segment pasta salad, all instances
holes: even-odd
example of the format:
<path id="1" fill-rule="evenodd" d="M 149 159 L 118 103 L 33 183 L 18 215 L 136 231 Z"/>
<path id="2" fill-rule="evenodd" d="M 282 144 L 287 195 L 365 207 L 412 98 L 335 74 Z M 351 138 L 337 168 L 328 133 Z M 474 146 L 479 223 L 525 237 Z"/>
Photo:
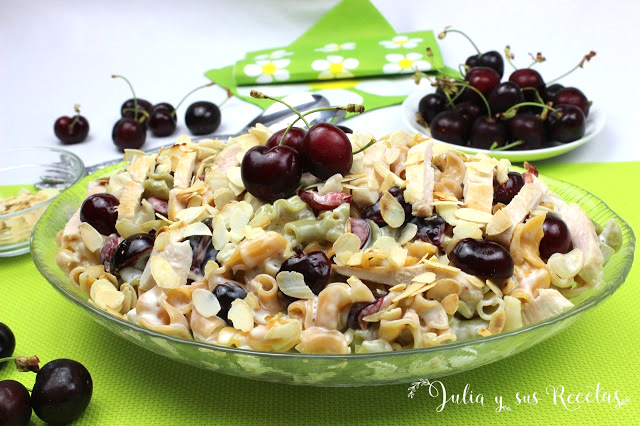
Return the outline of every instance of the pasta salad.
<path id="1" fill-rule="evenodd" d="M 616 221 L 611 221 L 601 230 L 577 204 L 568 204 L 548 188 L 531 165 L 524 174 L 510 171 L 508 159 L 497 160 L 483 154 L 470 156 L 418 134 L 396 131 L 377 140 L 367 133 L 348 134 L 355 155 L 348 175 L 335 174 L 324 180 L 303 173 L 297 195 L 266 202 L 253 196 L 244 186 L 240 166 L 247 150 L 266 143 L 272 132 L 261 125 L 225 143 L 210 139 L 194 142 L 182 135 L 174 146 L 149 155 L 132 149 L 125 152 L 126 169 L 89 184 L 87 198 L 58 234 L 56 263 L 88 298 L 88 302 L 117 317 L 156 332 L 215 345 L 265 351 L 338 354 L 365 353 L 421 348 L 501 333 L 539 322 L 572 308 L 571 294 L 599 284 L 603 265 L 622 242 Z"/>

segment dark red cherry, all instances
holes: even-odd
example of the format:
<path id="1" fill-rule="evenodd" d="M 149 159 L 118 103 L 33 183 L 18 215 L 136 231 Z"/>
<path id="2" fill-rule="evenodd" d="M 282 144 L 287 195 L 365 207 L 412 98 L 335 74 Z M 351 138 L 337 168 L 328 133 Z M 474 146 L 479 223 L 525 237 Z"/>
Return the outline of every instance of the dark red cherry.
<path id="1" fill-rule="evenodd" d="M 114 143 L 119 149 L 123 151 L 126 149 L 138 149 L 146 142 L 146 132 L 145 125 L 135 120 L 128 118 L 122 118 L 115 123 L 112 132 L 112 139 Z"/>
<path id="2" fill-rule="evenodd" d="M 270 148 L 263 146 L 257 146 L 248 150 L 244 156 L 241 165 L 241 176 L 247 191 L 259 199 L 269 202 L 294 195 L 299 185 L 302 173 L 302 163 L 299 153 L 289 146 L 277 146 Z"/>
<path id="3" fill-rule="evenodd" d="M 110 272 L 114 273 L 125 267 L 134 265 L 139 261 L 143 260 L 145 263 L 153 248 L 155 239 L 153 235 L 143 233 L 139 234 L 135 234 L 126 238 L 119 244 L 112 256 L 110 264 Z M 140 269 L 144 269 L 144 265 L 140 265 Z"/>
<path id="4" fill-rule="evenodd" d="M 568 252 L 571 245 L 571 236 L 566 224 L 559 216 L 551 214 L 547 214 L 544 222 L 543 223 L 543 232 L 544 236 L 540 242 L 539 251 L 540 249 L 540 257 L 545 261 L 555 253 L 559 253 L 563 254 Z"/>
<path id="5" fill-rule="evenodd" d="M 144 122 L 148 120 L 147 116 L 139 111 L 145 111 L 149 116 L 152 112 L 153 106 L 149 101 L 137 97 L 138 109 L 138 113 L 134 114 L 135 103 L 133 98 L 130 98 L 123 103 L 121 107 L 121 117 L 126 118 L 137 120 L 140 119 Z"/>
<path id="6" fill-rule="evenodd" d="M 581 109 L 574 105 L 559 105 L 555 107 L 557 113 L 553 112 L 549 114 L 547 121 L 549 136 L 552 141 L 556 141 L 566 143 L 578 140 L 584 136 L 586 128 L 586 119 Z"/>
<path id="7" fill-rule="evenodd" d="M 213 293 L 216 297 L 220 305 L 221 309 L 216 315 L 225 321 L 229 326 L 233 326 L 232 322 L 228 318 L 228 313 L 233 302 L 238 299 L 243 299 L 247 296 L 247 292 L 237 284 L 232 282 L 226 282 L 216 286 L 213 290 Z"/>
<path id="8" fill-rule="evenodd" d="M 350 128 L 346 126 L 340 125 L 337 126 L 337 127 L 344 131 L 347 134 L 352 134 L 353 132 L 354 131 Z"/>
<path id="9" fill-rule="evenodd" d="M 106 272 L 111 272 L 111 261 L 116 250 L 119 244 L 119 239 L 118 235 L 114 233 L 108 236 L 104 243 L 102 248 L 100 252 L 100 260 L 104 267 Z"/>
<path id="10" fill-rule="evenodd" d="M 565 105 L 573 105 L 581 109 L 585 117 L 588 117 L 589 113 L 590 105 L 589 101 L 582 91 L 574 87 L 566 87 L 558 90 L 553 98 L 553 102 L 554 106 Z"/>
<path id="11" fill-rule="evenodd" d="M 292 127 L 287 133 L 283 142 L 282 141 L 282 145 L 288 146 L 300 153 L 301 149 L 302 141 L 306 133 L 304 129 L 297 127 Z M 287 128 L 276 131 L 270 138 L 269 138 L 265 144 L 269 149 L 281 144 L 280 143 L 283 135 Z"/>
<path id="12" fill-rule="evenodd" d="M 342 204 L 351 202 L 352 196 L 339 192 L 322 193 L 315 191 L 307 191 L 301 188 L 298 192 L 298 196 L 315 211 L 333 210 Z"/>
<path id="13" fill-rule="evenodd" d="M 508 251 L 501 245 L 492 241 L 478 240 L 470 238 L 465 238 L 457 243 L 449 255 L 449 259 L 453 264 L 464 272 L 485 279 L 505 279 L 509 278 L 513 275 L 514 267 L 513 259 Z"/>
<path id="14" fill-rule="evenodd" d="M 476 67 L 469 70 L 464 79 L 473 87 L 483 94 L 486 98 L 491 92 L 500 82 L 500 76 L 494 69 L 487 67 Z M 476 103 L 482 102 L 481 97 L 473 90 L 466 89 L 465 92 L 466 99 Z"/>
<path id="15" fill-rule="evenodd" d="M 494 184 L 494 197 L 493 202 L 494 204 L 501 203 L 507 206 L 511 201 L 518 193 L 525 183 L 524 177 L 520 173 L 514 172 L 508 172 L 508 178 L 506 182 L 502 184 Z"/>
<path id="16" fill-rule="evenodd" d="M 467 121 L 462 115 L 455 111 L 451 110 L 447 110 L 442 112 L 435 116 L 430 125 L 430 131 L 433 138 L 441 141 L 463 146 L 467 144 L 469 131 L 469 125 Z"/>
<path id="17" fill-rule="evenodd" d="M 544 121 L 539 116 L 531 114 L 519 114 L 509 120 L 507 127 L 511 140 L 516 141 L 520 140 L 524 143 L 511 149 L 519 150 L 540 149 L 547 139 Z"/>
<path id="18" fill-rule="evenodd" d="M 441 217 L 437 216 L 432 218 L 413 217 L 410 222 L 416 224 L 418 229 L 415 238 L 413 239 L 430 243 L 442 250 L 442 242 L 446 226 L 445 222 Z"/>
<path id="19" fill-rule="evenodd" d="M 469 128 L 470 128 L 476 119 L 482 115 L 486 115 L 487 112 L 484 104 L 477 104 L 470 101 L 464 101 L 457 104 L 455 108 L 460 115 L 466 120 Z"/>
<path id="20" fill-rule="evenodd" d="M 0 425 L 5 425 L 9 426 L 14 425 L 28 425 L 32 414 L 32 409 L 30 403 L 30 393 L 22 383 L 12 380 L 2 380 L 0 383 Z"/>
<path id="21" fill-rule="evenodd" d="M 185 114 L 185 123 L 186 125 L 193 135 L 204 135 L 212 133 L 219 127 L 221 120 L 221 116 L 220 109 L 213 103 L 206 101 L 199 101 L 191 104 L 188 108 Z"/>
<path id="22" fill-rule="evenodd" d="M 363 320 L 363 318 L 379 311 L 385 299 L 382 297 L 372 302 L 357 302 L 352 305 L 348 313 L 346 323 L 347 327 L 356 330 L 361 329 L 363 330 L 368 328 L 372 324 Z"/>
<path id="23" fill-rule="evenodd" d="M 331 267 L 331 263 L 324 252 L 320 251 L 312 251 L 314 252 L 297 254 L 287 259 L 282 265 L 279 272 L 286 271 L 293 272 L 297 272 L 303 275 L 305 283 L 311 290 L 314 294 L 318 295 L 326 286 L 330 282 Z"/>
<path id="24" fill-rule="evenodd" d="M 97 193 L 89 196 L 84 200 L 80 209 L 80 221 L 88 223 L 102 235 L 110 235 L 116 233 L 115 225 L 118 217 L 117 208 L 119 201 L 115 196 L 105 193 Z"/>
<path id="25" fill-rule="evenodd" d="M 5 358 L 11 357 L 15 349 L 15 343 L 16 345 L 15 337 L 13 333 L 9 327 L 5 323 L 0 322 L 0 359 Z M 2 363 L 0 361 L 0 366 Z"/>
<path id="26" fill-rule="evenodd" d="M 548 86 L 547 85 L 544 91 L 543 97 L 544 103 L 553 102 L 555 96 L 560 89 L 564 88 L 563 84 L 555 83 Z"/>
<path id="27" fill-rule="evenodd" d="M 521 89 L 516 83 L 509 81 L 503 82 L 496 86 L 493 91 L 489 94 L 488 101 L 493 114 L 504 112 L 514 105 L 524 102 L 524 96 Z"/>
<path id="28" fill-rule="evenodd" d="M 361 245 L 360 248 L 364 247 L 368 241 L 371 233 L 371 229 L 367 221 L 363 219 L 359 218 L 350 218 L 350 232 L 358 236 L 361 241 Z"/>
<path id="29" fill-rule="evenodd" d="M 480 116 L 474 122 L 470 134 L 470 146 L 475 148 L 484 149 L 490 149 L 496 142 L 495 146 L 500 147 L 505 145 L 508 139 L 507 131 L 503 123 L 493 118 L 486 116 Z"/>
<path id="30" fill-rule="evenodd" d="M 338 173 L 344 176 L 348 174 L 351 168 L 353 161 L 352 145 L 344 132 L 335 125 L 327 123 L 319 123 L 311 127 L 303 138 L 301 152 L 300 152 L 305 169 L 319 179 L 326 179 Z"/>
<path id="31" fill-rule="evenodd" d="M 419 102 L 418 111 L 421 115 L 423 119 L 427 124 L 431 123 L 432 119 L 439 113 L 445 110 L 447 102 L 443 96 L 436 93 L 432 93 L 423 97 Z"/>
<path id="32" fill-rule="evenodd" d="M 515 70 L 509 77 L 509 81 L 513 82 L 519 86 L 523 91 L 525 101 L 530 102 L 539 102 L 538 98 L 534 90 L 525 90 L 528 88 L 536 89 L 538 93 L 542 96 L 544 92 L 545 86 L 546 86 L 542 77 L 537 71 L 529 68 Z"/>
<path id="33" fill-rule="evenodd" d="M 57 138 L 64 144 L 73 144 L 81 142 L 85 140 L 89 132 L 89 123 L 87 119 L 78 112 L 74 117 L 65 116 L 59 117 L 54 124 L 54 132 Z M 76 106 L 76 111 L 79 111 L 77 104 Z"/>
<path id="34" fill-rule="evenodd" d="M 362 211 L 361 215 L 363 219 L 368 219 L 374 222 L 378 225 L 383 226 L 387 225 L 382 217 L 380 207 L 380 201 L 381 195 L 377 201 L 372 205 L 365 207 Z M 398 187 L 393 187 L 389 189 L 389 193 L 400 203 L 403 208 L 405 212 L 405 218 L 408 220 L 411 216 L 412 206 L 404 200 L 404 191 Z"/>
<path id="35" fill-rule="evenodd" d="M 92 397 L 93 385 L 90 373 L 81 363 L 68 359 L 56 359 L 44 365 L 37 373 L 31 396 L 31 405 L 37 416 L 46 423 L 57 424 L 68 423 L 79 417 L 87 407 Z"/>
<path id="36" fill-rule="evenodd" d="M 175 110 L 169 103 L 161 103 L 153 106 L 150 117 L 148 122 L 148 126 L 154 136 L 162 137 L 172 135 L 176 129 L 176 122 L 177 122 Z"/>
<path id="37" fill-rule="evenodd" d="M 499 52 L 495 51 L 489 51 L 478 55 L 476 54 L 471 56 L 466 60 L 465 64 L 471 68 L 476 67 L 488 67 L 494 69 L 498 74 L 501 79 L 504 73 L 504 61 L 502 56 Z"/>

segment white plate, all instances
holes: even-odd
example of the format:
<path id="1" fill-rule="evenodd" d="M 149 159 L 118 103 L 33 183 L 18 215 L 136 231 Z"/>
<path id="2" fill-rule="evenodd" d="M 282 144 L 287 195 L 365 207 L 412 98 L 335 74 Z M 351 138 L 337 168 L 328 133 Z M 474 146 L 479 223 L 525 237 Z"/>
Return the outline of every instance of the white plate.
<path id="1" fill-rule="evenodd" d="M 603 128 L 606 120 L 604 113 L 595 106 L 592 105 L 589 111 L 589 115 L 586 121 L 586 127 L 584 136 L 580 139 L 569 143 L 551 143 L 555 145 L 549 147 L 531 150 L 507 151 L 493 151 L 484 149 L 480 149 L 450 144 L 454 148 L 464 152 L 473 154 L 481 152 L 486 153 L 496 158 L 506 158 L 513 162 L 532 161 L 545 159 L 561 155 L 578 147 L 595 137 Z M 410 131 L 422 133 L 426 135 L 430 135 L 429 129 L 417 123 L 416 116 L 420 100 L 426 95 L 435 92 L 433 88 L 416 91 L 406 98 L 402 105 L 402 117 L 404 124 Z"/>

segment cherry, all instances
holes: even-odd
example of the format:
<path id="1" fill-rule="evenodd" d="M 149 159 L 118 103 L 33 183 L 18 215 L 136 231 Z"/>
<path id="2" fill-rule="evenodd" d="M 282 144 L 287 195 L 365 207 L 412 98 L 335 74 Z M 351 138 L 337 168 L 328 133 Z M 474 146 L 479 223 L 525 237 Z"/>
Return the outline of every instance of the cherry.
<path id="1" fill-rule="evenodd" d="M 352 134 L 353 132 L 354 131 L 350 128 L 346 126 L 340 125 L 337 126 L 337 127 L 344 131 L 347 134 Z"/>
<path id="2" fill-rule="evenodd" d="M 105 193 L 97 193 L 89 196 L 84 200 L 80 209 L 80 221 L 88 223 L 100 233 L 103 235 L 110 235 L 116 233 L 115 225 L 118 217 L 117 208 L 119 201 L 115 196 Z"/>
<path id="3" fill-rule="evenodd" d="M 366 220 L 359 218 L 350 218 L 350 232 L 358 236 L 361 241 L 361 245 L 360 248 L 363 248 L 369 240 L 371 232 L 370 226 Z"/>
<path id="4" fill-rule="evenodd" d="M 555 83 L 550 85 L 545 88 L 543 96 L 542 96 L 545 103 L 552 102 L 553 102 L 555 96 L 560 89 L 564 88 L 563 84 Z"/>
<path id="5" fill-rule="evenodd" d="M 303 139 L 307 132 L 303 129 L 298 127 L 292 127 L 286 134 L 284 141 L 283 140 L 282 145 L 288 146 L 292 148 L 300 154 Z M 265 144 L 268 148 L 272 148 L 280 144 L 283 135 L 286 131 L 286 128 L 277 131 L 269 138 Z"/>
<path id="6" fill-rule="evenodd" d="M 537 71 L 530 68 L 523 68 L 514 71 L 509 77 L 509 81 L 513 82 L 518 85 L 521 89 L 534 88 L 541 95 L 544 93 L 545 85 L 543 78 Z M 534 90 L 523 90 L 525 101 L 530 102 L 539 102 Z"/>
<path id="7" fill-rule="evenodd" d="M 378 225 L 383 226 L 387 225 L 382 217 L 380 207 L 380 201 L 381 195 L 377 201 L 373 204 L 364 208 L 361 214 L 362 218 L 371 220 Z M 405 218 L 411 218 L 412 206 L 404 200 L 404 191 L 398 187 L 393 187 L 389 189 L 389 193 L 400 203 L 403 208 L 405 212 Z"/>
<path id="8" fill-rule="evenodd" d="M 470 128 L 474 121 L 480 116 L 487 113 L 486 108 L 481 104 L 474 103 L 469 101 L 464 101 L 457 104 L 455 108 L 460 115 L 465 119 L 469 128 Z"/>
<path id="9" fill-rule="evenodd" d="M 301 188 L 298 192 L 298 196 L 315 211 L 333 210 L 344 203 L 349 203 L 353 196 L 338 192 L 321 193 L 316 191 L 307 191 Z"/>
<path id="10" fill-rule="evenodd" d="M 54 133 L 63 144 L 73 144 L 81 142 L 85 140 L 89 131 L 89 123 L 87 119 L 79 113 L 79 105 L 75 105 L 75 110 L 76 114 L 74 117 L 62 116 L 57 119 L 54 124 Z"/>
<path id="11" fill-rule="evenodd" d="M 353 161 L 352 145 L 344 131 L 332 124 L 328 123 L 319 123 L 311 127 L 303 138 L 301 152 L 300 152 L 305 169 L 318 178 L 325 180 L 336 174 L 347 175 L 351 168 Z"/>
<path id="12" fill-rule="evenodd" d="M 15 349 L 15 343 L 16 345 L 15 337 L 13 333 L 9 327 L 5 323 L 0 322 L 0 359 L 11 357 Z M 0 364 L 2 364 L 1 360 Z"/>
<path id="13" fill-rule="evenodd" d="M 507 129 L 512 140 L 516 141 L 520 140 L 524 143 L 514 148 L 519 150 L 526 149 L 536 149 L 541 148 L 546 141 L 546 134 L 544 122 L 539 116 L 530 114 L 519 114 L 508 121 Z"/>
<path id="14" fill-rule="evenodd" d="M 564 105 L 573 105 L 581 109 L 586 119 L 589 115 L 590 103 L 589 101 L 582 91 L 574 87 L 565 87 L 558 90 L 553 98 L 553 103 L 555 106 Z"/>
<path id="15" fill-rule="evenodd" d="M 497 243 L 491 241 L 477 240 L 470 238 L 465 238 L 457 243 L 449 255 L 449 259 L 453 264 L 464 272 L 485 279 L 505 279 L 509 278 L 513 275 L 514 265 L 512 257 L 504 247 Z"/>
<path id="16" fill-rule="evenodd" d="M 93 385 L 91 376 L 87 369 L 79 362 L 68 359 L 56 359 L 44 365 L 37 374 L 31 397 L 32 408 L 40 419 L 48 423 L 58 424 L 71 422 L 82 414 L 88 405 L 92 397 Z"/>
<path id="17" fill-rule="evenodd" d="M 2 380 L 0 383 L 0 425 L 27 425 L 32 415 L 32 409 L 30 403 L 30 397 L 29 392 L 24 385 L 14 380 Z"/>
<path id="18" fill-rule="evenodd" d="M 488 100 L 491 110 L 494 114 L 504 112 L 514 105 L 524 102 L 524 96 L 521 89 L 516 83 L 509 81 L 503 82 L 497 85 L 488 96 Z"/>
<path id="19" fill-rule="evenodd" d="M 499 52 L 495 51 L 490 51 L 477 55 L 473 55 L 468 58 L 464 64 L 471 68 L 478 67 L 487 67 L 492 69 L 496 71 L 500 78 L 502 78 L 504 71 L 504 61 L 502 56 Z"/>
<path id="20" fill-rule="evenodd" d="M 514 172 L 508 172 L 508 178 L 506 182 L 502 184 L 494 184 L 494 195 L 493 204 L 501 203 L 507 206 L 518 193 L 524 185 L 525 183 L 524 177 L 520 173 Z"/>
<path id="21" fill-rule="evenodd" d="M 263 146 L 255 146 L 247 151 L 243 158 L 241 165 L 241 176 L 247 191 L 256 197 L 268 202 L 272 202 L 280 198 L 286 198 L 295 194 L 302 175 L 302 163 L 299 153 L 289 146 L 277 146 L 270 148 Z"/>
<path id="22" fill-rule="evenodd" d="M 172 105 L 165 103 L 155 104 L 151 110 L 148 125 L 154 136 L 162 137 L 172 135 L 176 129 L 177 120 L 175 110 Z"/>
<path id="23" fill-rule="evenodd" d="M 233 326 L 232 322 L 228 318 L 228 313 L 231 307 L 232 302 L 238 299 L 243 299 L 247 296 L 247 292 L 237 284 L 232 282 L 226 282 L 216 286 L 213 290 L 213 294 L 216 296 L 221 308 L 217 315 L 220 318 L 224 320 L 229 326 Z"/>
<path id="24" fill-rule="evenodd" d="M 372 302 L 357 302 L 352 305 L 348 313 L 346 323 L 347 327 L 355 330 L 360 329 L 367 329 L 371 324 L 371 323 L 364 321 L 363 318 L 379 311 L 384 301 L 383 296 Z"/>
<path id="25" fill-rule="evenodd" d="M 465 79 L 470 85 L 482 93 L 483 96 L 488 96 L 491 92 L 500 82 L 500 76 L 494 69 L 486 67 L 477 67 L 469 70 L 465 77 Z M 464 95 L 466 100 L 469 100 L 476 103 L 482 102 L 480 95 L 474 91 L 466 89 Z"/>
<path id="26" fill-rule="evenodd" d="M 539 246 L 540 256 L 543 260 L 547 260 L 552 254 L 557 253 L 563 254 L 568 252 L 571 245 L 571 237 L 567 225 L 559 216 L 551 214 L 547 214 L 544 222 L 543 223 L 543 233 L 544 235 Z"/>
<path id="27" fill-rule="evenodd" d="M 287 271 L 292 272 L 297 272 L 303 275 L 305 283 L 316 296 L 326 287 L 330 280 L 331 268 L 331 263 L 325 253 L 321 251 L 314 251 L 309 253 L 302 253 L 294 255 L 288 258 L 282 265 L 279 272 Z"/>
<path id="28" fill-rule="evenodd" d="M 148 114 L 152 114 L 153 105 L 148 101 L 144 99 L 138 98 L 130 98 L 123 103 L 121 107 L 121 118 L 129 118 L 135 120 L 142 120 L 142 122 L 146 122 L 147 116 L 139 111 L 143 111 Z M 134 113 L 135 109 L 135 102 L 137 99 L 137 103 L 138 113 L 136 114 Z"/>
<path id="29" fill-rule="evenodd" d="M 154 245 L 155 237 L 149 234 L 141 233 L 127 237 L 119 244 L 112 256 L 110 264 L 110 272 L 114 273 L 125 267 L 135 265 L 138 261 L 143 260 L 145 264 Z"/>
<path id="30" fill-rule="evenodd" d="M 547 122 L 549 134 L 551 140 L 566 143 L 580 139 L 584 136 L 586 127 L 586 119 L 581 109 L 574 105 L 559 105 L 555 108 L 557 112 L 553 112 L 549 114 Z"/>
<path id="31" fill-rule="evenodd" d="M 116 233 L 109 235 L 105 241 L 103 246 L 100 252 L 100 260 L 104 267 L 106 272 L 111 272 L 111 261 L 116 250 L 119 244 L 119 238 Z"/>
<path id="32" fill-rule="evenodd" d="M 114 143 L 119 149 L 123 151 L 126 149 L 138 149 L 146 142 L 146 130 L 144 125 L 138 121 L 127 118 L 122 118 L 117 121 L 112 130 L 112 139 Z"/>
<path id="33" fill-rule="evenodd" d="M 207 263 L 211 260 L 216 261 L 218 250 L 216 250 L 211 243 L 212 237 L 210 236 L 190 236 L 188 238 L 192 251 L 192 262 L 190 270 L 193 275 L 200 278 L 204 275 L 204 271 Z M 203 221 L 204 224 L 212 231 L 212 220 L 209 218 Z"/>
<path id="34" fill-rule="evenodd" d="M 433 93 L 425 96 L 419 101 L 418 111 L 421 115 L 424 121 L 428 124 L 432 121 L 435 116 L 446 109 L 447 101 L 445 97 L 437 93 Z"/>
<path id="35" fill-rule="evenodd" d="M 448 110 L 440 113 L 434 117 L 430 125 L 430 131 L 433 138 L 441 141 L 463 146 L 467 144 L 469 129 L 469 125 L 467 121 L 462 115 L 455 111 Z"/>
<path id="36" fill-rule="evenodd" d="M 193 135 L 204 135 L 212 133 L 219 127 L 221 120 L 221 116 L 220 109 L 214 103 L 206 101 L 199 101 L 191 104 L 188 108 L 185 114 L 185 123 Z"/>
<path id="37" fill-rule="evenodd" d="M 475 148 L 484 149 L 489 149 L 493 147 L 500 147 L 505 145 L 508 139 L 507 131 L 503 123 L 493 118 L 486 116 L 482 116 L 477 118 L 474 122 L 470 132 L 470 146 Z"/>
<path id="38" fill-rule="evenodd" d="M 413 217 L 409 222 L 416 224 L 418 229 L 415 237 L 413 238 L 416 240 L 428 242 L 434 245 L 440 249 L 442 249 L 442 242 L 446 226 L 445 222 L 441 217 L 437 216 L 432 218 Z"/>

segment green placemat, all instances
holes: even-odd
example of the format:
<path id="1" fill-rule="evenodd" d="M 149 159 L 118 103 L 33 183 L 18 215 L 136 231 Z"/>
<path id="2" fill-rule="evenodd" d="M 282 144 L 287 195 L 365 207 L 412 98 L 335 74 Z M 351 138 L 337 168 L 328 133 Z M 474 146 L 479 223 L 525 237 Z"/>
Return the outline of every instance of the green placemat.
<path id="1" fill-rule="evenodd" d="M 625 284 L 610 298 L 564 332 L 523 353 L 478 369 L 441 379 L 450 397 L 452 393 L 462 394 L 466 385 L 475 398 L 484 394 L 484 406 L 478 403 L 456 404 L 450 401 L 440 413 L 441 397 L 431 398 L 425 388 L 419 388 L 412 399 L 407 397 L 409 384 L 378 387 L 352 388 L 314 388 L 258 382 L 201 370 L 163 358 L 115 336 L 97 324 L 82 310 L 64 299 L 40 276 L 28 255 L 0 260 L 0 320 L 10 325 L 17 337 L 17 354 L 38 355 L 43 362 L 56 358 L 67 357 L 81 361 L 92 373 L 95 396 L 79 422 L 90 424 L 125 425 L 186 424 L 376 424 L 385 425 L 442 423 L 447 424 L 637 424 L 640 417 L 640 368 L 638 361 L 640 326 L 637 315 L 638 310 L 640 269 L 637 259 Z M 538 168 L 543 174 L 575 183 L 601 197 L 637 231 L 640 227 L 640 218 L 630 196 L 629 184 L 640 180 L 640 162 L 600 164 L 541 164 Z M 564 395 L 590 392 L 599 387 L 599 401 L 566 407 L 545 393 L 549 385 L 565 387 Z M 0 379 L 17 379 L 30 386 L 35 376 L 5 366 L 0 369 Z M 516 395 L 531 395 L 536 391 L 537 405 L 516 404 Z M 511 410 L 495 413 L 495 397 L 500 395 Z M 615 391 L 621 399 L 630 401 L 616 410 Z M 601 400 L 610 392 L 612 404 Z"/>

